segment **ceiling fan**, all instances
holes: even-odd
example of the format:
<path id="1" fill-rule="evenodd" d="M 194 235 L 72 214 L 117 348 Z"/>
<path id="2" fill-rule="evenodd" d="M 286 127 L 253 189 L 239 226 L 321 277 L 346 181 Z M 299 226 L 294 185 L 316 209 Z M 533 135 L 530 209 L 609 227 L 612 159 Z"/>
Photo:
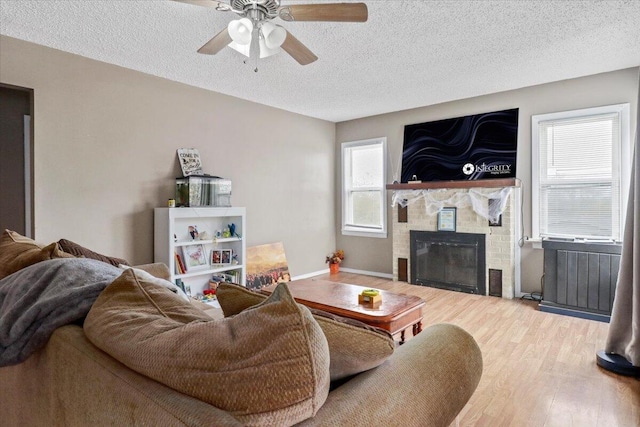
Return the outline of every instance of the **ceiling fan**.
<path id="1" fill-rule="evenodd" d="M 224 12 L 234 12 L 242 18 L 229 22 L 228 27 L 221 31 L 199 49 L 197 53 L 215 55 L 226 46 L 230 47 L 246 56 L 255 60 L 257 73 L 257 62 L 259 58 L 263 58 L 276 54 L 282 48 L 301 65 L 306 65 L 315 61 L 319 58 L 303 44 L 284 28 L 270 21 L 277 18 L 287 21 L 366 22 L 368 18 L 368 10 L 365 3 L 332 3 L 314 4 L 280 5 L 280 0 L 229 0 L 229 3 L 212 0 L 172 0 L 174 1 L 212 8 Z"/>

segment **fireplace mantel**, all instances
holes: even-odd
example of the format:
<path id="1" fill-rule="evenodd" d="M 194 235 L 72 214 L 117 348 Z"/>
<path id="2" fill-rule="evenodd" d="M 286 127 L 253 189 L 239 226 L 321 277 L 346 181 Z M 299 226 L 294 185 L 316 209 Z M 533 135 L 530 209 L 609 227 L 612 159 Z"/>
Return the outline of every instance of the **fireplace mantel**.
<path id="1" fill-rule="evenodd" d="M 515 178 L 507 178 L 503 179 L 491 179 L 467 181 L 436 181 L 416 183 L 404 183 L 390 184 L 386 185 L 386 190 L 414 190 L 437 189 L 455 189 L 478 188 L 493 188 L 516 187 L 520 187 L 520 182 Z"/>

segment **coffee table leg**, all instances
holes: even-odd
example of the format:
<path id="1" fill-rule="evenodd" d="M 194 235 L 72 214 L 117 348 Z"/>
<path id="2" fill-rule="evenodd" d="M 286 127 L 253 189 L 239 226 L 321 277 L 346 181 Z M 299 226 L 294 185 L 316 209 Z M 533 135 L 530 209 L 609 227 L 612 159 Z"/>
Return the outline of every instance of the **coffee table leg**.
<path id="1" fill-rule="evenodd" d="M 415 336 L 421 332 L 422 330 L 422 323 L 421 321 L 415 324 L 414 324 L 412 328 L 413 336 Z"/>
<path id="2" fill-rule="evenodd" d="M 399 345 L 401 345 L 405 343 L 405 330 L 402 330 L 401 333 Z"/>

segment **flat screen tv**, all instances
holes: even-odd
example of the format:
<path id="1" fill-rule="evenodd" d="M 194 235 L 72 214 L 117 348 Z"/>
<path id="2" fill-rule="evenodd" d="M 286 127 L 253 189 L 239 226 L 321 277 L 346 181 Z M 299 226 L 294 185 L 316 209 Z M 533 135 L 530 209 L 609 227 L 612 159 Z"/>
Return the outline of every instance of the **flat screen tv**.
<path id="1" fill-rule="evenodd" d="M 425 182 L 434 181 L 494 179 L 499 178 L 514 178 L 516 174 L 516 165 L 518 118 L 518 108 L 473 115 L 405 126 L 402 164 L 401 183 L 418 180 Z"/>

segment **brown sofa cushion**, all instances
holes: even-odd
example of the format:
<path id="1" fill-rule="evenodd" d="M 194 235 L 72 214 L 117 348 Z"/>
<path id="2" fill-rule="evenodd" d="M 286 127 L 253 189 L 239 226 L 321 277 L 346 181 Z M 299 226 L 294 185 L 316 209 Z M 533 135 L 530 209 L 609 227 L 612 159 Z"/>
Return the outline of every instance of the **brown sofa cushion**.
<path id="1" fill-rule="evenodd" d="M 124 265 L 128 266 L 130 265 L 127 260 L 100 254 L 67 239 L 61 239 L 57 242 L 63 251 L 76 257 L 81 257 L 93 259 L 108 263 L 115 266 Z"/>
<path id="2" fill-rule="evenodd" d="M 329 357 L 326 339 L 309 311 L 295 303 L 286 286 L 280 286 L 268 300 L 232 318 L 214 320 L 165 288 L 154 285 L 138 277 L 134 269 L 128 269 L 102 292 L 84 322 L 85 335 L 98 347 L 132 369 L 185 394 L 198 398 L 230 413 L 246 425 L 271 425 L 286 426 L 295 424 L 314 415 L 327 398 L 329 386 Z"/>
<path id="3" fill-rule="evenodd" d="M 334 381 L 371 369 L 380 365 L 393 353 L 395 346 L 392 336 L 385 330 L 367 325 L 359 321 L 338 316 L 319 310 L 310 309 L 322 329 L 327 339 L 330 355 L 330 370 L 331 380 Z M 241 286 L 221 282 L 216 292 L 221 307 L 225 316 L 231 316 L 242 312 L 246 309 L 260 303 L 266 299 L 265 295 L 254 292 Z"/>
<path id="4" fill-rule="evenodd" d="M 51 259 L 71 257 L 71 255 L 66 254 L 60 249 L 56 243 L 52 243 L 46 246 L 41 245 L 31 239 L 11 230 L 5 229 L 0 239 L 0 279 L 31 265 Z"/>

